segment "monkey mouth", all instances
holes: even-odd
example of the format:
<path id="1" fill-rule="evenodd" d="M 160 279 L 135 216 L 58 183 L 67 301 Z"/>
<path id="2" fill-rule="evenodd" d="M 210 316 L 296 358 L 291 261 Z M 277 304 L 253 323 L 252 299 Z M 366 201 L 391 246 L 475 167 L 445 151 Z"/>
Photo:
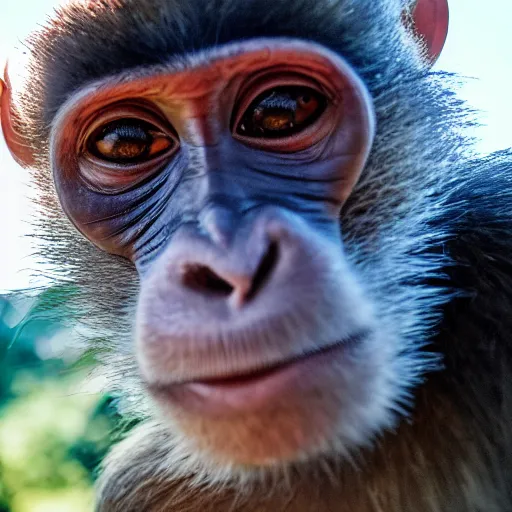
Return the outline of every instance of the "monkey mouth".
<path id="1" fill-rule="evenodd" d="M 146 383 L 148 389 L 157 401 L 175 405 L 190 412 L 205 414 L 221 415 L 258 409 L 296 393 L 305 388 L 311 387 L 322 369 L 343 359 L 369 334 L 365 331 L 360 332 L 325 346 L 317 348 L 275 363 L 225 375 L 200 378 L 164 385 L 160 384 Z"/>

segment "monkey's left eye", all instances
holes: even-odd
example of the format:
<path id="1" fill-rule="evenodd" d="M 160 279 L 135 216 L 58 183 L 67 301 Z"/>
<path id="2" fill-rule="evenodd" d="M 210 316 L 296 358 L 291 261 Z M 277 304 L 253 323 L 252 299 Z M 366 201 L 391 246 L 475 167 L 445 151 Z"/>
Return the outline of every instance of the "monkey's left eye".
<path id="1" fill-rule="evenodd" d="M 92 155 L 103 160 L 120 164 L 131 164 L 143 162 L 160 155 L 173 148 L 176 143 L 171 137 L 155 126 L 145 121 L 129 118 L 112 121 L 98 128 L 89 138 L 87 148 Z"/>
<path id="2" fill-rule="evenodd" d="M 254 138 L 285 138 L 300 132 L 314 123 L 324 111 L 327 105 L 327 99 L 321 94 L 312 88 L 303 86 L 280 86 L 266 91 L 261 94 L 249 105 L 236 126 L 236 133 L 242 136 Z"/>

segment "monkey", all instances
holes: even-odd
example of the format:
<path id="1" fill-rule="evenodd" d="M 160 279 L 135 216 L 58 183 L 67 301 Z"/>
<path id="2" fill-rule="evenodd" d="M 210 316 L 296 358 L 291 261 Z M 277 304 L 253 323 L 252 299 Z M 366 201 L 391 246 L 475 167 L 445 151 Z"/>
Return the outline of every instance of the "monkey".
<path id="1" fill-rule="evenodd" d="M 507 512 L 512 510 L 512 313 L 512 150 L 476 156 L 467 129 L 473 123 L 470 111 L 455 93 L 455 76 L 430 69 L 445 36 L 446 15 L 425 34 L 415 12 L 446 13 L 445 1 L 373 0 L 90 0 L 68 2 L 26 40 L 27 74 L 15 84 L 9 69 L 2 84 L 1 113 L 3 135 L 16 161 L 31 169 L 38 190 L 40 254 L 55 267 L 56 279 L 77 284 L 73 321 L 86 327 L 114 388 L 124 395 L 123 411 L 142 420 L 105 458 L 97 486 L 96 510 L 103 512 L 233 511 L 242 512 Z"/>

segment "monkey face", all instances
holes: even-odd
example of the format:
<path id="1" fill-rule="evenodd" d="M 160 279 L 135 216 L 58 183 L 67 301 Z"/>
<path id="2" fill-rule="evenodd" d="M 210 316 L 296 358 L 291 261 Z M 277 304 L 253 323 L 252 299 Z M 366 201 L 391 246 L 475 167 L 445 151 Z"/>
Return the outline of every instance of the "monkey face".
<path id="1" fill-rule="evenodd" d="M 374 112 L 366 88 L 348 64 L 324 48 L 295 41 L 257 40 L 239 45 L 227 45 L 194 58 L 128 78 L 118 76 L 82 90 L 60 110 L 51 138 L 54 177 L 61 204 L 76 227 L 101 249 L 130 258 L 138 268 L 141 284 L 135 327 L 136 353 L 143 382 L 167 419 L 195 451 L 224 464 L 265 465 L 297 459 L 337 447 L 342 451 L 367 442 L 375 432 L 392 424 L 394 374 L 390 369 L 395 348 L 378 325 L 370 302 L 345 255 L 339 223 L 340 211 L 357 181 L 369 154 L 374 132 Z"/>

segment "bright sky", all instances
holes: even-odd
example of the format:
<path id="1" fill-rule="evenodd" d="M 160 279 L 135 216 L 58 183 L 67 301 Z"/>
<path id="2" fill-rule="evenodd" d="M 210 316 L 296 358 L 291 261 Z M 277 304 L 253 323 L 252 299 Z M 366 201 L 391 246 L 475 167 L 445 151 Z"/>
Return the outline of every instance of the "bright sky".
<path id="1" fill-rule="evenodd" d="M 482 113 L 480 120 L 485 125 L 476 131 L 479 138 L 478 149 L 484 153 L 512 146 L 512 37 L 510 25 L 512 18 L 512 0 L 449 0 L 451 12 L 450 29 L 446 45 L 436 67 L 440 69 L 457 72 L 471 78 L 459 93 Z M 28 199 L 27 174 L 12 161 L 1 139 L 0 141 L 0 290 L 15 289 L 28 286 L 29 273 L 26 269 L 34 268 L 28 240 L 21 235 L 28 232 L 27 219 L 31 212 Z M 10 52 L 10 48 L 35 24 L 44 19 L 45 13 L 56 0 L 1 0 L 0 39 L 0 67 Z"/>

